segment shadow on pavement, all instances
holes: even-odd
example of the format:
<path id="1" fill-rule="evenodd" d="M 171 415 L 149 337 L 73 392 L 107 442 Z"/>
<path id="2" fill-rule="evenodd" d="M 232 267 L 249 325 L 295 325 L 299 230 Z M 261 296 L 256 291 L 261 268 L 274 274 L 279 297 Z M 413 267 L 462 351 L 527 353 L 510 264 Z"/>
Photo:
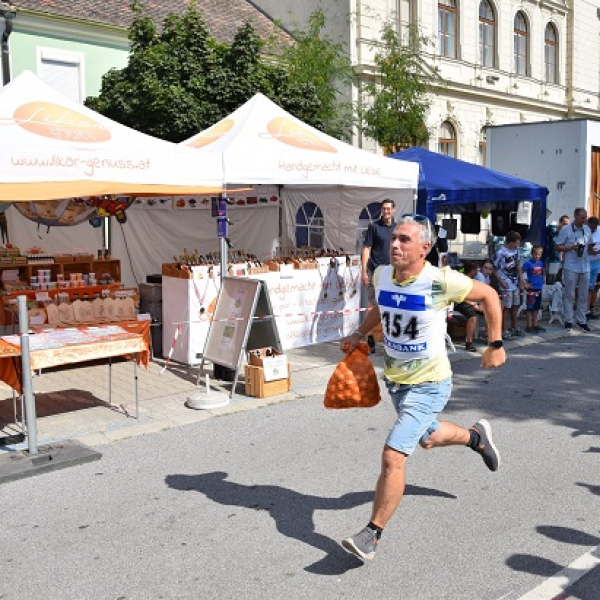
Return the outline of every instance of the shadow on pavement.
<path id="1" fill-rule="evenodd" d="M 580 374 L 592 374 L 597 372 L 597 358 L 599 337 L 595 335 L 574 334 L 570 337 L 557 339 L 543 344 L 510 349 L 507 354 L 507 363 L 498 370 L 484 370 L 470 360 L 453 364 L 454 378 L 454 387 L 449 409 L 456 412 L 464 410 L 470 411 L 475 404 L 491 417 L 507 417 L 516 422 L 525 422 L 534 419 L 545 421 L 570 429 L 572 437 L 600 435 L 600 421 L 591 417 L 597 410 L 597 379 L 592 376 L 584 377 Z M 591 446 L 588 452 L 600 452 L 598 447 Z"/>
<path id="2" fill-rule="evenodd" d="M 373 498 L 373 491 L 351 492 L 336 498 L 329 498 L 303 494 L 284 487 L 273 485 L 246 485 L 227 481 L 228 473 L 219 471 L 194 475 L 176 474 L 166 476 L 165 481 L 169 487 L 183 491 L 196 491 L 202 493 L 210 500 L 228 506 L 239 506 L 251 509 L 268 511 L 280 533 L 314 547 L 325 553 L 325 557 L 304 568 L 309 572 L 322 575 L 338 575 L 363 565 L 359 559 L 347 553 L 337 542 L 326 536 L 316 532 L 313 519 L 315 510 L 346 510 L 371 502 Z M 454 495 L 442 491 L 416 486 L 407 485 L 405 495 L 433 496 L 456 499 Z"/>
<path id="3" fill-rule="evenodd" d="M 528 554 L 514 554 L 506 560 L 506 565 L 516 571 L 523 572 L 548 578 L 552 577 L 564 569 L 566 565 L 561 565 L 548 559 Z M 575 582 L 566 589 L 565 593 L 555 597 L 565 599 L 570 598 L 582 600 L 594 600 L 598 599 L 596 582 L 600 573 L 599 568 L 579 570 L 570 568 L 577 573 L 571 573 L 571 581 Z M 535 528 L 539 533 L 548 538 L 564 543 L 587 546 L 597 546 L 600 542 L 600 538 L 579 530 L 567 527 L 542 525 Z"/>

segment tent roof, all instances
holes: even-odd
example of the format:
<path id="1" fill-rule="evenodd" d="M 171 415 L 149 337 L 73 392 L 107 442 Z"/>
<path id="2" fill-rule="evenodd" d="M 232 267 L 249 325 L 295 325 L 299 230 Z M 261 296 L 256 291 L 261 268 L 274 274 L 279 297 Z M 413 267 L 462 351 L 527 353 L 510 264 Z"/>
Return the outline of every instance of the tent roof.
<path id="1" fill-rule="evenodd" d="M 130 195 L 159 194 L 163 195 L 213 193 L 221 190 L 222 172 L 218 158 L 207 154 L 200 162 L 197 153 L 169 142 L 163 141 L 141 133 L 113 121 L 65 97 L 29 71 L 25 71 L 0 90 L 0 201 L 44 200 L 68 197 L 107 194 L 126 194 Z"/>
<path id="2" fill-rule="evenodd" d="M 418 189 L 419 201 L 425 199 L 430 202 L 448 205 L 475 203 L 519 202 L 523 200 L 544 201 L 549 191 L 546 187 L 477 165 L 453 158 L 418 147 L 414 147 L 404 151 L 392 154 L 391 158 L 417 163 L 420 167 Z"/>
<path id="3" fill-rule="evenodd" d="M 295 118 L 265 96 L 258 93 L 234 112 L 211 127 L 184 141 L 182 145 L 193 147 L 204 153 L 218 153 L 222 158 L 225 184 L 340 185 L 346 186 L 397 189 L 417 189 L 418 167 L 361 150 L 327 135 Z"/>

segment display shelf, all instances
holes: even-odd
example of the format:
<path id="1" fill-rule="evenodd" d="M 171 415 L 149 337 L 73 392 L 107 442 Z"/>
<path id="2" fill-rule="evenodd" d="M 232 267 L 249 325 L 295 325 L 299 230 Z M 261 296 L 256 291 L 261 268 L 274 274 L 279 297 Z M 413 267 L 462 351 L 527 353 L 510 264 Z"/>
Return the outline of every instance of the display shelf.
<path id="1" fill-rule="evenodd" d="M 120 260 L 111 258 L 99 260 L 93 259 L 85 261 L 76 260 L 74 256 L 72 261 L 66 262 L 62 256 L 60 262 L 32 262 L 25 265 L 0 265 L 0 272 L 6 270 L 18 270 L 19 274 L 19 279 L 27 284 L 31 283 L 31 277 L 37 275 L 40 269 L 45 270 L 50 270 L 52 280 L 56 282 L 56 276 L 60 274 L 64 275 L 67 281 L 72 273 L 81 273 L 86 274 L 95 273 L 97 281 L 104 279 L 104 273 L 108 273 L 110 278 L 116 283 L 121 282 L 121 273 Z"/>

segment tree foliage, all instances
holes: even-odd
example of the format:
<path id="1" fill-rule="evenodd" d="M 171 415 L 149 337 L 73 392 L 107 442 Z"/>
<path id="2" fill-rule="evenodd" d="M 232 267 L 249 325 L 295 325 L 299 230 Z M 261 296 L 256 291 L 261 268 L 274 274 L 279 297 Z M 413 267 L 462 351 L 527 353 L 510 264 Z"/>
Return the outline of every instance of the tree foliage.
<path id="1" fill-rule="evenodd" d="M 310 15 L 307 30 L 294 32 L 295 44 L 284 50 L 281 59 L 287 76 L 286 87 L 282 92 L 280 97 L 282 105 L 300 119 L 339 139 L 350 139 L 353 116 L 352 103 L 342 100 L 338 91 L 350 85 L 354 79 L 354 73 L 347 53 L 342 44 L 324 35 L 323 31 L 326 24 L 324 13 L 319 8 Z"/>
<path id="2" fill-rule="evenodd" d="M 168 14 L 160 31 L 146 11 L 142 0 L 133 0 L 132 6 L 135 16 L 128 33 L 131 48 L 128 63 L 123 69 L 111 69 L 103 78 L 99 96 L 86 98 L 86 105 L 112 119 L 135 129 L 162 139 L 179 142 L 212 125 L 229 114 L 260 91 L 302 120 L 330 134 L 339 136 L 344 129 L 349 131 L 351 122 L 343 123 L 343 110 L 337 108 L 334 84 L 345 72 L 340 47 L 318 37 L 324 24 L 315 17 L 307 31 L 299 36 L 297 44 L 283 50 L 279 61 L 265 58 L 263 52 L 269 40 L 261 40 L 251 24 L 241 26 L 230 44 L 221 43 L 211 36 L 203 16 L 192 1 L 182 16 Z M 319 63 L 311 64 L 317 56 L 327 57 Z"/>
<path id="3" fill-rule="evenodd" d="M 364 85 L 363 90 L 372 102 L 364 106 L 362 114 L 362 129 L 365 134 L 375 140 L 387 151 L 394 151 L 403 147 L 423 144 L 428 140 L 429 133 L 425 124 L 429 105 L 428 93 L 433 83 L 433 78 L 425 69 L 421 57 L 422 50 L 429 44 L 429 40 L 422 36 L 417 27 L 409 27 L 405 45 L 399 38 L 394 25 L 388 22 L 384 25 L 382 33 L 382 46 L 375 56 L 375 61 L 378 71 L 377 77 Z"/>

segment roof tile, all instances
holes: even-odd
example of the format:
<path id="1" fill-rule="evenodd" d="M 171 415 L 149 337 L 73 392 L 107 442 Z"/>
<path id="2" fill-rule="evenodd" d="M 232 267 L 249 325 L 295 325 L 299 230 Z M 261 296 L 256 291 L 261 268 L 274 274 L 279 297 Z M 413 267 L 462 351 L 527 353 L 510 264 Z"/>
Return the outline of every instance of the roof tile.
<path id="1" fill-rule="evenodd" d="M 289 42 L 291 37 L 276 25 L 271 19 L 246 0 L 197 0 L 196 5 L 203 16 L 212 35 L 221 41 L 230 43 L 239 27 L 248 22 L 252 23 L 258 35 L 264 39 L 274 34 L 278 40 Z M 64 17 L 77 18 L 92 22 L 128 27 L 133 19 L 133 13 L 128 0 L 12 0 L 11 4 L 17 8 L 17 20 L 19 9 L 27 9 Z M 184 14 L 188 7 L 190 0 L 145 0 L 145 8 L 157 25 L 161 25 L 168 14 Z"/>

